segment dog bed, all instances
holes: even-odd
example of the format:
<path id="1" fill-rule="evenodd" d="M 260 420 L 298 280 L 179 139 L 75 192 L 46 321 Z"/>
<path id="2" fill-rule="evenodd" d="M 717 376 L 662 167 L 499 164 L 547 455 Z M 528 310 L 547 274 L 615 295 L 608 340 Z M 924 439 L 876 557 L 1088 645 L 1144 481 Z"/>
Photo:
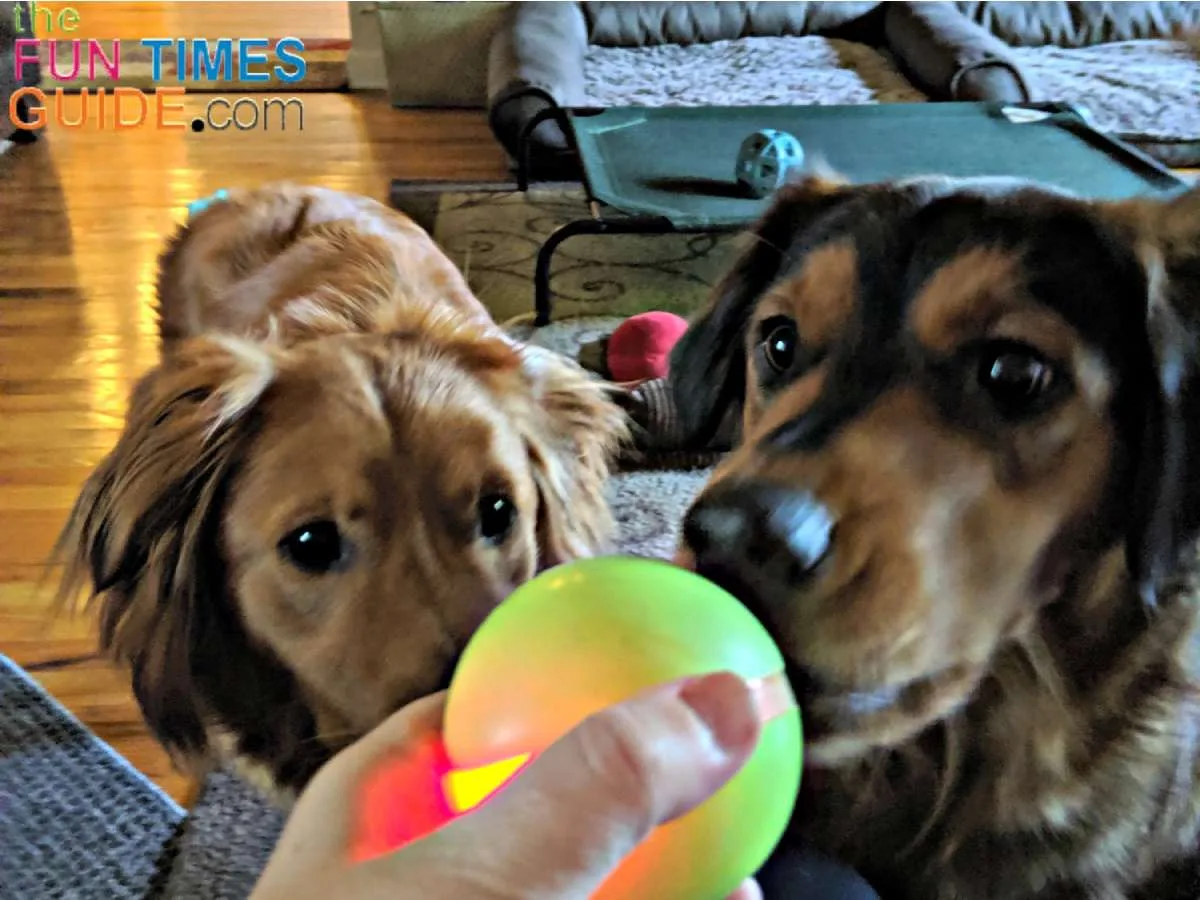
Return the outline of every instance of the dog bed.
<path id="1" fill-rule="evenodd" d="M 588 106 L 829 105 L 960 100 L 1073 103 L 1089 107 L 1100 130 L 1131 143 L 1170 166 L 1200 166 L 1200 2 L 1082 3 L 1078 2 L 842 3 L 695 3 L 530 2 L 513 5 L 490 50 L 489 117 L 496 136 L 514 157 L 527 130 L 546 109 Z M 543 121 L 528 135 L 536 171 L 563 178 L 575 168 L 566 139 L 554 121 Z"/>
<path id="2" fill-rule="evenodd" d="M 754 37 L 688 46 L 669 44 L 636 47 L 591 46 L 584 62 L 585 105 L 600 107 L 641 106 L 675 106 L 838 105 L 893 102 L 924 102 L 929 98 L 898 71 L 896 64 L 884 51 L 855 42 L 810 35 L 777 37 Z"/>

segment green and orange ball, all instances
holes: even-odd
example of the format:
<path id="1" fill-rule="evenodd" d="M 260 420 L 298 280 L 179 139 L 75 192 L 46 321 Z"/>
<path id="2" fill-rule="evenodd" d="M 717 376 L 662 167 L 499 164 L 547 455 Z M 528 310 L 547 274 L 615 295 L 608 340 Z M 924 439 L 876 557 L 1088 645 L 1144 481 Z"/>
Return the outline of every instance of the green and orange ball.
<path id="1" fill-rule="evenodd" d="M 604 900 L 722 900 L 765 862 L 781 838 L 792 815 L 801 779 L 803 738 L 800 715 L 785 681 L 783 656 L 760 623 L 731 595 L 699 575 L 665 562 L 625 557 L 608 557 L 572 562 L 546 571 L 518 589 L 492 613 L 469 642 L 450 685 L 444 720 L 444 748 L 450 767 L 441 787 L 451 815 L 463 815 L 512 782 L 532 759 L 590 715 L 655 685 L 719 671 L 730 671 L 744 678 L 754 691 L 763 719 L 759 742 L 748 761 L 716 794 L 683 816 L 658 828 L 614 871 L 594 897 Z"/>

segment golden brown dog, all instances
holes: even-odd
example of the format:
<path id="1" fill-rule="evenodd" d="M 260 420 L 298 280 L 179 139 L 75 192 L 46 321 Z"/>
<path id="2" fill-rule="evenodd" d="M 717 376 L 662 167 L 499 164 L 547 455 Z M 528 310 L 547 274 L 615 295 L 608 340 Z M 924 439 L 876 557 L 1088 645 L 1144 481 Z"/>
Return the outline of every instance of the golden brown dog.
<path id="1" fill-rule="evenodd" d="M 177 235 L 162 258 L 159 288 L 165 357 L 135 388 L 121 440 L 83 488 L 60 544 L 67 561 L 64 597 L 87 586 L 99 605 L 103 646 L 131 669 L 135 693 L 155 734 L 184 760 L 234 759 L 285 801 L 337 749 L 407 702 L 444 686 L 466 639 L 495 604 L 542 567 L 604 549 L 613 528 L 602 491 L 611 453 L 624 432 L 624 417 L 599 383 L 566 358 L 514 343 L 493 323 L 457 271 L 419 227 L 379 203 L 326 190 L 280 185 L 231 195 L 198 215 Z"/>
<path id="2" fill-rule="evenodd" d="M 806 791 L 793 824 L 797 835 L 857 866 L 888 900 L 1119 900 L 1200 897 L 1194 865 L 1200 824 L 1200 591 L 1195 582 L 1200 496 L 1196 456 L 1200 409 L 1200 190 L 1167 201 L 1087 202 L 1023 184 L 926 179 L 857 187 L 811 178 L 785 188 L 754 232 L 756 238 L 674 352 L 671 371 L 684 415 L 699 437 L 733 406 L 743 407 L 742 438 L 686 515 L 682 558 L 738 594 L 778 638 L 806 717 Z"/>

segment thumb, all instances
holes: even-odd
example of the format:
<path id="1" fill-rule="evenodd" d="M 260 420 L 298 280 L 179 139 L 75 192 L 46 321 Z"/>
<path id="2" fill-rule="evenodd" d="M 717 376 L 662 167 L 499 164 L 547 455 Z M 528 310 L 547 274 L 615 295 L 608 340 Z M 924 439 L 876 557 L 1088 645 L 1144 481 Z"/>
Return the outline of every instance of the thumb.
<path id="1" fill-rule="evenodd" d="M 408 850 L 432 854 L 435 869 L 444 871 L 453 860 L 462 873 L 462 859 L 454 859 L 463 847 L 486 849 L 472 854 L 470 878 L 481 895 L 588 897 L 621 861 L 657 826 L 683 815 L 715 793 L 740 769 L 752 752 L 760 734 L 760 722 L 752 692 L 743 679 L 727 672 L 657 687 L 593 715 L 539 756 L 506 790 L 475 811 L 398 854 L 403 859 Z"/>

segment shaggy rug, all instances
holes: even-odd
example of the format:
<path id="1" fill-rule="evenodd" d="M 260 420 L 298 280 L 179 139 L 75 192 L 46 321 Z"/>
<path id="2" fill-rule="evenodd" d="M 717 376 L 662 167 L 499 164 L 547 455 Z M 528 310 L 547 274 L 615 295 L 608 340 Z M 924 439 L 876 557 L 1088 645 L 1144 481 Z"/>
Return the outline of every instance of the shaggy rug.
<path id="1" fill-rule="evenodd" d="M 1079 48 L 1047 47 L 1016 47 L 1011 50 L 1039 100 L 1076 99 L 1090 110 L 1097 128 L 1133 144 L 1170 166 L 1200 166 L 1200 44 L 1193 46 L 1181 41 L 1132 40 Z"/>
<path id="2" fill-rule="evenodd" d="M 806 36 L 754 37 L 684 45 L 666 44 L 637 47 L 590 46 L 584 65 L 585 105 L 601 107 L 644 106 L 833 105 L 927 101 L 927 97 L 903 76 L 887 54 L 861 43 L 812 35 Z"/>

